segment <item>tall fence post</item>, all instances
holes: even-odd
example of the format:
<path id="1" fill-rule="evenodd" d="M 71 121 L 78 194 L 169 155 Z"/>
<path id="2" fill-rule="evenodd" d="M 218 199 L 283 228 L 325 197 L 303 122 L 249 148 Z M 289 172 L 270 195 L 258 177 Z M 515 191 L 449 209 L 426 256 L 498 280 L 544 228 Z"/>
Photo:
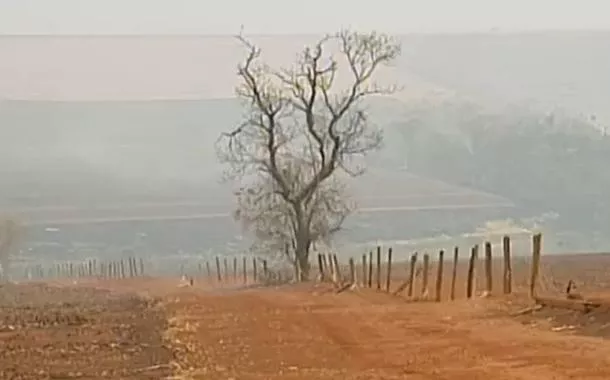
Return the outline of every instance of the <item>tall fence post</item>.
<path id="1" fill-rule="evenodd" d="M 392 258 L 393 252 L 391 246 L 390 248 L 389 246 L 387 255 L 388 260 L 387 263 L 386 284 L 386 292 L 390 293 L 391 280 L 392 262 Z"/>
<path id="2" fill-rule="evenodd" d="M 377 258 L 376 263 L 377 264 L 376 271 L 376 282 L 377 290 L 381 290 L 381 246 L 377 246 L 376 257 Z"/>
<path id="3" fill-rule="evenodd" d="M 425 253 L 423 257 L 423 265 L 422 282 L 422 286 L 420 294 L 422 298 L 426 298 L 428 295 L 429 270 L 429 261 L 430 263 L 429 254 Z"/>
<path id="4" fill-rule="evenodd" d="M 246 284 L 248 283 L 247 270 L 247 258 L 244 256 L 243 255 L 242 262 L 242 268 L 243 280 L 244 284 Z"/>
<path id="5" fill-rule="evenodd" d="M 323 277 L 324 275 L 323 281 L 325 281 L 329 278 L 326 278 L 330 275 L 329 271 L 329 267 L 327 261 L 326 255 L 322 253 L 321 252 L 322 265 L 322 269 Z"/>
<path id="6" fill-rule="evenodd" d="M 215 259 L 217 275 L 217 282 L 220 283 L 222 282 L 222 276 L 220 259 L 217 255 L 215 258 Z"/>
<path id="7" fill-rule="evenodd" d="M 335 267 L 333 257 L 331 253 L 326 254 L 329 271 L 329 274 L 332 282 L 336 282 L 336 278 Z"/>
<path id="8" fill-rule="evenodd" d="M 409 281 L 407 294 L 409 298 L 413 296 L 414 283 L 415 277 L 415 271 L 417 263 L 417 259 L 418 255 L 416 251 L 411 257 L 410 261 L 409 276 Z"/>
<path id="9" fill-rule="evenodd" d="M 474 284 L 475 266 L 478 254 L 478 245 L 472 246 L 468 269 L 467 285 L 467 289 L 466 294 L 467 298 L 472 298 L 474 289 Z"/>
<path id="10" fill-rule="evenodd" d="M 268 264 L 266 259 L 264 260 L 263 261 L 263 273 L 264 277 L 266 280 L 269 279 Z"/>
<path id="11" fill-rule="evenodd" d="M 492 246 L 490 242 L 485 242 L 485 266 L 486 286 L 484 295 L 487 296 L 491 295 L 493 288 L 493 265 L 492 261 L 493 259 Z"/>
<path id="12" fill-rule="evenodd" d="M 323 255 L 320 253 L 317 254 L 317 258 L 319 273 L 320 280 L 321 282 L 325 281 L 325 277 L 323 259 Z"/>
<path id="13" fill-rule="evenodd" d="M 512 270 L 511 249 L 510 236 L 503 236 L 503 254 L 504 260 L 503 283 L 503 290 L 504 294 L 512 294 Z"/>
<path id="14" fill-rule="evenodd" d="M 530 297 L 533 298 L 536 296 L 536 288 L 539 271 L 541 252 L 542 236 L 539 232 L 532 237 L 532 261 L 530 283 Z"/>
<path id="15" fill-rule="evenodd" d="M 332 257 L 333 262 L 335 269 L 335 280 L 337 283 L 341 283 L 342 281 L 342 277 L 341 270 L 339 264 L 338 259 L 336 254 L 333 254 Z"/>
<path id="16" fill-rule="evenodd" d="M 456 287 L 457 271 L 459 259 L 459 247 L 456 246 L 455 248 L 454 246 L 453 264 L 451 282 L 451 288 L 450 299 L 455 301 L 456 293 L 455 294 Z"/>
<path id="17" fill-rule="evenodd" d="M 436 278 L 435 297 L 435 301 L 440 303 L 442 296 L 443 273 L 444 257 L 444 252 L 445 251 L 441 250 L 439 252 L 438 259 L 437 274 Z"/>
<path id="18" fill-rule="evenodd" d="M 362 256 L 362 286 L 365 287 L 367 283 L 367 256 L 368 255 L 364 254 Z"/>
<path id="19" fill-rule="evenodd" d="M 356 285 L 356 276 L 354 259 L 350 257 L 349 261 L 350 275 L 350 282 L 352 285 Z"/>
<path id="20" fill-rule="evenodd" d="M 368 280 L 368 287 L 371 288 L 372 288 L 373 270 L 373 253 L 371 250 L 369 253 L 369 257 Z"/>

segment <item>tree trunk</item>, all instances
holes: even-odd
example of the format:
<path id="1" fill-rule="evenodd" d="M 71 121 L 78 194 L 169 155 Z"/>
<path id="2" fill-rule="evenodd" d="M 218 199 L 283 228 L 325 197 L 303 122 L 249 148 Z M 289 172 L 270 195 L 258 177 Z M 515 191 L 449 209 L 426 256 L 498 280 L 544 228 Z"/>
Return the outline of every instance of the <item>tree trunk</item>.
<path id="1" fill-rule="evenodd" d="M 300 276 L 299 281 L 309 281 L 310 269 L 309 254 L 311 243 L 308 237 L 303 236 L 297 239 L 296 245 L 295 256 L 295 265 L 299 265 L 299 270 Z"/>

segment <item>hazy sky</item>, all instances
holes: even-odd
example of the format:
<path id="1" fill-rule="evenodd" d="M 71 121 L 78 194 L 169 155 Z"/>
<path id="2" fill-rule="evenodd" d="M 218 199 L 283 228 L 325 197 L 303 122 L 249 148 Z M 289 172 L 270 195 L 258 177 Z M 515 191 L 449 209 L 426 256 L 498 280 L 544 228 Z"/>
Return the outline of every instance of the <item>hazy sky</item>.
<path id="1" fill-rule="evenodd" d="M 504 30 L 561 29 L 610 29 L 610 3 L 606 0 L 369 0 L 224 0 L 220 1 L 202 0 L 0 0 L 0 34 L 218 34 L 235 33 L 244 23 L 247 33 L 304 33 L 333 31 L 344 25 L 360 29 L 378 29 L 388 32 L 481 31 L 496 28 Z"/>

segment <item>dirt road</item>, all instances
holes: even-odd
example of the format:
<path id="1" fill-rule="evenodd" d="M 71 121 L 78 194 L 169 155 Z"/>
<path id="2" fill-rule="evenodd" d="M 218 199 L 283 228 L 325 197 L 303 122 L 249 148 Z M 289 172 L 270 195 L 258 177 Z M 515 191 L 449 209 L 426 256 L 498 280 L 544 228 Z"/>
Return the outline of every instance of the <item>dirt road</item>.
<path id="1" fill-rule="evenodd" d="M 521 379 L 525 380 L 610 379 L 610 343 L 601 339 L 570 336 L 522 324 L 489 312 L 490 300 L 435 304 L 407 304 L 387 295 L 362 292 L 336 295 L 320 289 L 302 288 L 286 290 L 270 289 L 210 293 L 189 290 L 166 299 L 165 306 L 171 318 L 167 338 L 173 341 L 176 360 L 182 376 L 193 379 L 289 379 L 418 379 L 485 380 Z"/>

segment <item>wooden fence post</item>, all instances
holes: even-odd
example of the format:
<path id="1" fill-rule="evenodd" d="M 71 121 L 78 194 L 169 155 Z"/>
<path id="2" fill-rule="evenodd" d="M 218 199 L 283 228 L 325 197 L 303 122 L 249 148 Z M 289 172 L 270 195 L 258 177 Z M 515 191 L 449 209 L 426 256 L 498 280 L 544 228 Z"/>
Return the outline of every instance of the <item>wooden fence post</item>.
<path id="1" fill-rule="evenodd" d="M 373 270 L 373 253 L 371 250 L 369 253 L 369 257 L 368 280 L 368 287 L 371 288 L 372 288 Z"/>
<path id="2" fill-rule="evenodd" d="M 364 254 L 362 256 L 362 286 L 365 287 L 367 283 L 367 256 L 368 255 Z"/>
<path id="3" fill-rule="evenodd" d="M 323 259 L 323 255 L 320 253 L 317 254 L 317 258 L 319 273 L 320 281 L 323 282 L 325 281 L 325 277 Z"/>
<path id="4" fill-rule="evenodd" d="M 356 275 L 355 268 L 354 259 L 350 257 L 349 261 L 350 273 L 350 283 L 353 285 L 357 284 L 356 283 Z"/>
<path id="5" fill-rule="evenodd" d="M 237 257 L 233 257 L 233 280 L 236 284 L 237 283 L 238 271 L 238 259 Z"/>
<path id="6" fill-rule="evenodd" d="M 212 277 L 211 271 L 210 264 L 208 260 L 206 260 L 205 264 L 206 270 L 206 274 L 208 282 L 209 281 L 211 281 Z"/>
<path id="7" fill-rule="evenodd" d="M 223 277 L 226 282 L 229 277 L 230 277 L 229 272 L 228 261 L 227 257 L 224 257 L 223 260 L 224 271 L 224 275 Z"/>
<path id="8" fill-rule="evenodd" d="M 327 261 L 326 255 L 321 253 L 322 263 L 323 281 L 326 281 L 330 275 L 329 271 L 330 269 L 328 264 Z"/>
<path id="9" fill-rule="evenodd" d="M 435 299 L 436 303 L 441 301 L 442 293 L 443 276 L 444 254 L 444 250 L 439 250 L 436 282 L 435 292 L 436 291 Z"/>
<path id="10" fill-rule="evenodd" d="M 124 261 L 122 258 L 120 261 L 120 272 L 121 278 L 125 278 L 125 274 Z"/>
<path id="11" fill-rule="evenodd" d="M 342 281 L 342 276 L 340 268 L 338 261 L 337 255 L 333 253 L 332 258 L 335 269 L 335 276 L 336 282 L 341 283 Z"/>
<path id="12" fill-rule="evenodd" d="M 477 259 L 478 253 L 478 245 L 472 246 L 468 269 L 467 285 L 467 289 L 466 294 L 467 298 L 472 298 L 474 289 L 473 284 L 474 286 L 474 278 L 475 264 Z"/>
<path id="13" fill-rule="evenodd" d="M 129 276 L 131 277 L 135 277 L 134 274 L 134 269 L 133 264 L 132 257 L 128 257 L 128 264 Z"/>
<path id="14" fill-rule="evenodd" d="M 376 257 L 376 261 L 377 265 L 376 270 L 376 280 L 377 290 L 381 290 L 381 246 L 377 246 Z"/>
<path id="15" fill-rule="evenodd" d="M 493 288 L 493 279 L 492 246 L 490 242 L 485 242 L 485 263 L 486 287 L 484 295 L 487 296 L 491 295 Z"/>
<path id="16" fill-rule="evenodd" d="M 456 297 L 455 290 L 456 288 L 457 270 L 459 259 L 459 247 L 454 247 L 453 264 L 452 272 L 451 285 L 451 289 L 450 298 L 451 300 L 455 300 L 455 295 Z"/>
<path id="17" fill-rule="evenodd" d="M 392 260 L 392 254 L 393 256 L 392 247 L 388 248 L 388 259 L 387 264 L 386 283 L 386 292 L 390 293 L 391 280 Z"/>
<path id="18" fill-rule="evenodd" d="M 140 258 L 140 274 L 142 277 L 145 273 L 144 262 L 143 258 Z"/>
<path id="19" fill-rule="evenodd" d="M 413 286 L 415 278 L 415 268 L 417 264 L 417 259 L 418 255 L 416 251 L 411 257 L 410 261 L 409 276 L 409 281 L 408 290 L 407 294 L 409 298 L 413 296 L 413 290 L 414 286 Z"/>
<path id="20" fill-rule="evenodd" d="M 336 281 L 336 279 L 335 268 L 333 258 L 331 253 L 328 253 L 326 256 L 326 262 L 328 263 L 327 268 L 329 269 L 329 273 L 331 281 Z"/>
<path id="21" fill-rule="evenodd" d="M 504 262 L 503 285 L 503 290 L 504 294 L 512 294 L 512 274 L 511 245 L 509 236 L 503 236 L 503 250 Z"/>
<path id="22" fill-rule="evenodd" d="M 222 282 L 222 275 L 221 268 L 220 259 L 217 255 L 215 258 L 217 274 L 217 282 L 220 283 Z"/>
<path id="23" fill-rule="evenodd" d="M 426 298 L 428 297 L 428 293 L 429 271 L 429 254 L 425 253 L 423 257 L 423 273 L 421 293 L 420 294 L 422 298 Z"/>
<path id="24" fill-rule="evenodd" d="M 257 265 L 257 261 L 255 257 L 252 258 L 253 274 L 253 282 L 256 283 L 258 282 L 258 272 L 257 274 L 258 269 Z"/>
<path id="25" fill-rule="evenodd" d="M 542 236 L 539 232 L 532 237 L 532 262 L 530 282 L 530 297 L 533 298 L 536 296 L 536 288 L 539 271 L 541 252 Z"/>
<path id="26" fill-rule="evenodd" d="M 265 279 L 267 279 L 269 278 L 268 267 L 267 260 L 263 260 L 263 274 Z"/>
<path id="27" fill-rule="evenodd" d="M 242 262 L 242 266 L 243 266 L 242 270 L 243 276 L 243 280 L 244 284 L 246 284 L 248 283 L 247 272 L 247 258 L 244 256 L 243 255 Z"/>

